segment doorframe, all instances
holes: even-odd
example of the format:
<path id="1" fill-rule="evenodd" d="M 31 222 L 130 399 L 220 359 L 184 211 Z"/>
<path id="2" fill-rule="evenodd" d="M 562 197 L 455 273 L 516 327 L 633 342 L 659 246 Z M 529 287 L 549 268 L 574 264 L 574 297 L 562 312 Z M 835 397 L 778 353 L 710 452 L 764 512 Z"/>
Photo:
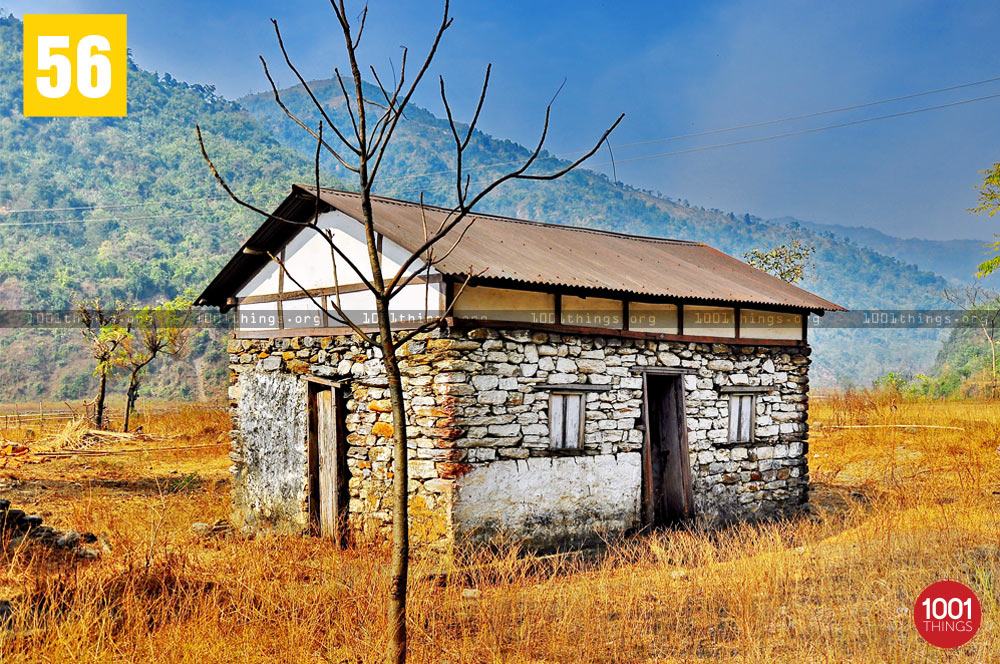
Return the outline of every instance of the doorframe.
<path id="1" fill-rule="evenodd" d="M 677 396 L 672 403 L 665 406 L 678 408 L 679 450 L 681 457 L 681 479 L 683 487 L 684 518 L 692 518 L 694 514 L 693 491 L 690 464 L 690 454 L 686 416 L 686 397 L 683 379 L 684 375 L 695 371 L 666 367 L 649 367 L 635 372 L 642 374 L 643 386 L 642 409 L 643 433 L 642 456 L 641 519 L 644 526 L 652 528 L 655 524 L 655 513 L 652 502 L 652 492 L 651 428 L 649 419 L 650 387 L 649 375 L 653 375 L 661 378 L 673 377 L 677 384 L 670 390 Z"/>
<path id="2" fill-rule="evenodd" d="M 346 455 L 346 398 L 345 389 L 348 381 L 337 381 L 307 376 L 307 454 L 308 520 L 310 532 L 316 536 L 321 536 L 319 484 L 319 454 L 317 393 L 330 389 L 337 433 L 336 468 L 337 485 L 334 496 L 337 519 L 333 540 L 338 548 L 343 548 L 347 543 L 349 492 L 347 476 L 349 472 Z"/>

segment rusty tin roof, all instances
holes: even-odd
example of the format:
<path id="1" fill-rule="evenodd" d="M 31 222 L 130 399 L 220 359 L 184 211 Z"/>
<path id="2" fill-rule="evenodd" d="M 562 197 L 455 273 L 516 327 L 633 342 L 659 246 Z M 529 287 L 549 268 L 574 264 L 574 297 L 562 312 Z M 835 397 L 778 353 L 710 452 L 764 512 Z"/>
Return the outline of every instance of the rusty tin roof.
<path id="1" fill-rule="evenodd" d="M 466 234 L 450 254 L 434 266 L 448 276 L 480 275 L 483 281 L 498 280 L 512 287 L 559 287 L 613 294 L 791 307 L 819 311 L 844 309 L 840 306 L 746 264 L 703 243 L 623 234 L 593 229 L 529 221 L 475 213 L 451 232 L 456 239 L 463 230 Z M 415 250 L 424 238 L 423 222 L 433 231 L 449 213 L 448 209 L 374 196 L 372 200 L 376 230 L 406 250 Z M 301 229 L 274 218 L 301 219 L 315 210 L 314 187 L 299 185 L 243 247 L 276 251 Z M 268 260 L 267 256 L 249 255 L 241 249 L 199 298 L 198 304 L 228 308 L 226 303 Z M 319 195 L 325 205 L 358 220 L 363 219 L 359 194 L 322 188 Z M 437 253 L 442 254 L 455 242 L 449 236 L 438 245 Z"/>

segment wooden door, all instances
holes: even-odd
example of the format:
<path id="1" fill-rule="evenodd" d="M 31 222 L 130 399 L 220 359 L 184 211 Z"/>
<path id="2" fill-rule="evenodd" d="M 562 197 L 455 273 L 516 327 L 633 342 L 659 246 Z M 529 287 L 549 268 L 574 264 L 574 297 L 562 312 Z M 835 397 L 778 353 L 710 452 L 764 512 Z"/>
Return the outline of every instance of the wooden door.
<path id="1" fill-rule="evenodd" d="M 693 506 L 682 376 L 651 375 L 646 376 L 647 484 L 645 494 L 648 504 L 647 519 L 653 525 L 669 525 L 693 516 Z"/>
<path id="2" fill-rule="evenodd" d="M 317 386 L 313 391 L 311 402 L 310 487 L 310 508 L 313 527 L 321 536 L 335 539 L 338 544 L 342 543 L 346 524 L 346 463 L 344 439 L 343 406 L 341 391 L 335 387 Z"/>

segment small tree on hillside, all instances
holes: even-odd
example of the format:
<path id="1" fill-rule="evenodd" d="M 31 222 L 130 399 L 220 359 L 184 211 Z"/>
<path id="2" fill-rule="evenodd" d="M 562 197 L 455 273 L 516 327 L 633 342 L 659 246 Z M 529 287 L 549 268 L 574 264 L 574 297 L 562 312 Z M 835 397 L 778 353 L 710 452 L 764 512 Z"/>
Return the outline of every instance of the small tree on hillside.
<path id="1" fill-rule="evenodd" d="M 116 367 L 114 358 L 119 348 L 128 338 L 131 324 L 128 320 L 126 305 L 118 300 L 107 311 L 97 299 L 77 302 L 77 318 L 83 326 L 82 332 L 89 345 L 90 351 L 97 363 L 94 372 L 99 380 L 98 392 L 94 402 L 94 413 L 95 427 L 103 430 L 105 422 L 105 405 L 107 390 L 107 384 Z"/>
<path id="2" fill-rule="evenodd" d="M 284 104 L 262 56 L 261 60 L 276 102 L 285 114 L 316 141 L 315 167 L 316 207 L 312 219 L 305 223 L 284 219 L 280 221 L 309 229 L 327 242 L 333 255 L 343 261 L 374 298 L 378 332 L 366 332 L 347 316 L 334 297 L 328 307 L 296 279 L 277 256 L 269 255 L 287 278 L 330 318 L 345 323 L 364 343 L 379 350 L 384 363 L 390 397 L 393 428 L 393 499 L 391 585 L 388 616 L 391 633 L 387 654 L 389 662 L 405 662 L 407 635 L 406 610 L 409 547 L 407 438 L 404 395 L 397 351 L 411 339 L 440 325 L 452 307 L 412 329 L 396 331 L 389 304 L 408 284 L 449 255 L 474 222 L 473 209 L 502 184 L 516 180 L 539 181 L 558 179 L 592 156 L 624 116 L 620 116 L 582 157 L 553 171 L 541 173 L 531 170 L 542 155 L 549 124 L 551 104 L 546 108 L 540 139 L 535 147 L 517 167 L 492 180 L 473 181 L 465 169 L 466 151 L 473 139 L 489 84 L 490 66 L 486 67 L 483 86 L 471 121 L 464 127 L 454 120 L 443 78 L 439 78 L 440 93 L 455 148 L 455 190 L 451 211 L 437 227 L 425 223 L 421 246 L 404 260 L 397 270 L 384 274 L 372 205 L 372 193 L 394 133 L 412 97 L 435 57 L 441 38 L 452 23 L 447 0 L 442 19 L 427 53 L 414 74 L 404 47 L 397 81 L 387 89 L 373 65 L 368 67 L 378 91 L 377 99 L 366 98 L 358 49 L 367 16 L 367 5 L 358 15 L 348 12 L 342 0 L 332 0 L 331 4 L 343 38 L 349 73 L 346 83 L 338 68 L 334 68 L 350 123 L 341 131 L 292 62 L 285 48 L 277 23 L 273 22 L 279 47 L 286 63 L 308 95 L 320 119 L 315 128 L 294 113 Z M 320 155 L 324 150 L 353 175 L 360 196 L 369 270 L 364 270 L 353 262 L 318 224 L 320 197 Z M 237 196 L 222 177 L 207 154 L 199 126 L 197 132 L 202 154 L 218 182 L 237 203 L 273 220 L 272 215 Z M 355 29 L 348 16 L 359 16 Z M 331 130 L 337 140 L 328 139 L 325 129 Z M 333 286 L 340 288 L 335 269 Z M 456 291 L 459 296 L 469 279 Z"/>
<path id="3" fill-rule="evenodd" d="M 1000 293 L 974 285 L 958 288 L 944 289 L 943 296 L 950 302 L 965 313 L 971 323 L 980 329 L 991 353 L 990 368 L 990 392 L 991 398 L 996 398 L 998 389 L 997 345 L 998 339 L 997 335 L 1000 322 Z"/>
<path id="4" fill-rule="evenodd" d="M 790 243 L 778 245 L 768 251 L 755 249 L 742 255 L 747 263 L 756 268 L 778 277 L 790 283 L 798 283 L 804 279 L 808 270 L 812 267 L 810 259 L 815 251 L 814 247 L 804 245 L 800 240 L 794 240 Z"/>
<path id="5" fill-rule="evenodd" d="M 162 355 L 179 356 L 185 351 L 191 332 L 192 301 L 189 297 L 182 296 L 157 306 L 149 306 L 136 310 L 131 317 L 131 331 L 127 332 L 111 358 L 112 363 L 128 372 L 129 378 L 127 389 L 123 431 L 128 433 L 137 398 L 143 373 L 156 358 Z"/>

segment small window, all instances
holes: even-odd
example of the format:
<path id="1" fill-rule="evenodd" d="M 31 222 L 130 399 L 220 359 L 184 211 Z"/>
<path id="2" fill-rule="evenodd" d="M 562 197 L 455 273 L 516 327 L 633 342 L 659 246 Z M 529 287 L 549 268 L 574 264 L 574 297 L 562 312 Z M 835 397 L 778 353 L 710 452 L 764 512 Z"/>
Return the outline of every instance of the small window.
<path id="1" fill-rule="evenodd" d="M 583 449 L 584 412 L 586 395 L 582 393 L 554 393 L 550 394 L 549 411 L 550 449 L 568 450 Z"/>
<path id="2" fill-rule="evenodd" d="M 730 398 L 729 413 L 729 441 L 734 443 L 751 442 L 753 431 L 753 423 L 755 415 L 755 397 L 750 394 L 732 394 Z"/>

